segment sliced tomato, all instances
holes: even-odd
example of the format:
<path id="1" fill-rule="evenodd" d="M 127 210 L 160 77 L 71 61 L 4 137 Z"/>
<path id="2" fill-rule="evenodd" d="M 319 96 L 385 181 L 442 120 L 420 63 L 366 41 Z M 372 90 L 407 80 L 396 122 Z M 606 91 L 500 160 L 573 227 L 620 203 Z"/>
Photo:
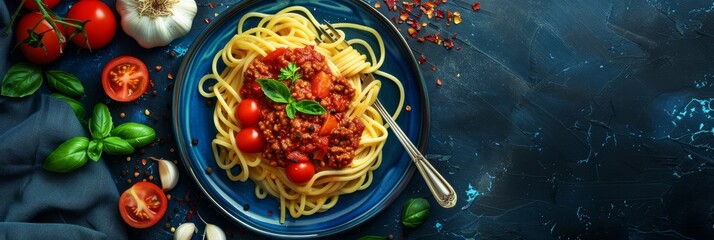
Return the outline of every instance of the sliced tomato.
<path id="1" fill-rule="evenodd" d="M 286 173 L 287 177 L 291 182 L 300 184 L 307 183 L 314 176 L 316 171 L 315 167 L 313 163 L 309 161 L 303 161 L 305 162 L 292 163 L 288 165 L 286 169 Z"/>
<path id="2" fill-rule="evenodd" d="M 156 224 L 165 214 L 167 207 L 167 199 L 163 191 L 154 183 L 141 181 L 143 182 L 138 182 L 121 194 L 119 201 L 119 206 L 120 214 L 125 222 L 132 227 L 137 228 L 147 228 Z"/>
<path id="3" fill-rule="evenodd" d="M 267 54 L 263 59 L 264 62 L 270 62 L 276 60 L 278 56 L 282 55 L 287 49 L 288 48 L 278 48 L 273 51 Z"/>
<path id="4" fill-rule="evenodd" d="M 337 119 L 334 115 L 330 114 L 327 114 L 326 119 L 319 131 L 319 134 L 322 135 L 330 135 L 335 128 L 336 128 L 338 124 L 338 120 Z"/>
<path id="5" fill-rule="evenodd" d="M 316 74 L 313 78 L 311 82 L 313 95 L 319 98 L 324 98 L 328 96 L 332 87 L 332 83 L 329 75 L 321 71 L 320 72 Z"/>
<path id="6" fill-rule="evenodd" d="M 149 82 L 149 76 L 147 67 L 142 61 L 134 57 L 128 56 L 120 56 L 113 59 L 108 63 L 105 66 L 102 73 L 102 84 L 106 94 L 111 98 L 117 101 L 124 102 L 132 101 L 140 97 L 147 89 Z"/>

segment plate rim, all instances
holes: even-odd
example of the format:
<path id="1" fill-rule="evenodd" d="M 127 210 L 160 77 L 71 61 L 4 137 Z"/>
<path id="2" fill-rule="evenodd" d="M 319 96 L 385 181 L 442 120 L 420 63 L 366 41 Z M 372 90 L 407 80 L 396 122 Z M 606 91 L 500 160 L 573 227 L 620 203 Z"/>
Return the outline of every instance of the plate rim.
<path id="1" fill-rule="evenodd" d="M 204 197 L 210 201 L 210 205 L 218 210 L 225 217 L 231 221 L 264 236 L 297 239 L 323 237 L 345 232 L 365 223 L 380 213 L 395 201 L 403 192 L 413 177 L 416 168 L 413 164 L 409 164 L 404 174 L 404 178 L 395 189 L 393 197 L 387 196 L 374 206 L 376 211 L 368 210 L 357 218 L 359 222 L 355 224 L 349 224 L 350 221 L 330 228 L 326 231 L 311 233 L 281 233 L 271 232 L 255 226 L 232 214 L 230 210 L 220 204 L 201 183 L 195 169 L 191 165 L 186 140 L 187 135 L 180 127 L 179 118 L 181 110 L 178 104 L 185 74 L 192 57 L 197 54 L 197 49 L 203 45 L 209 35 L 230 18 L 225 16 L 232 16 L 247 7 L 263 1 L 257 0 L 247 0 L 236 3 L 225 11 L 206 28 L 200 32 L 198 37 L 194 40 L 186 53 L 178 70 L 172 102 L 172 126 L 182 163 L 187 172 L 191 177 L 194 183 L 201 191 Z M 349 0 L 354 4 L 358 5 L 368 13 L 374 16 L 376 21 L 382 23 L 392 37 L 396 37 L 397 44 L 402 51 L 408 52 L 410 56 L 407 60 L 418 79 L 414 80 L 419 101 L 423 103 L 421 121 L 417 126 L 419 130 L 417 134 L 418 148 L 421 152 L 425 151 L 428 140 L 428 136 L 430 125 L 430 105 L 424 77 L 415 57 L 405 38 L 388 18 L 368 3 L 362 0 Z"/>

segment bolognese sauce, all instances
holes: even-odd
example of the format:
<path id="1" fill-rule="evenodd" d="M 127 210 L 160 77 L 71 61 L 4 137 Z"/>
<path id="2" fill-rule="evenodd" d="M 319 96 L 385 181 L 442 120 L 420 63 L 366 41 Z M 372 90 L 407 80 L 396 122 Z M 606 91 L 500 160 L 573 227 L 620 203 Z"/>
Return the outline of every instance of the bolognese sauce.
<path id="1" fill-rule="evenodd" d="M 365 125 L 356 118 L 350 120 L 346 113 L 352 100 L 355 96 L 355 91 L 348 81 L 342 76 L 333 74 L 327 64 L 323 55 L 315 51 L 311 45 L 306 47 L 293 49 L 278 48 L 263 58 L 254 60 L 249 66 L 244 76 L 244 83 L 239 93 L 243 99 L 250 98 L 257 99 L 261 106 L 262 117 L 258 124 L 259 130 L 262 134 L 266 146 L 261 153 L 262 157 L 268 160 L 272 166 L 286 167 L 291 163 L 296 163 L 302 161 L 312 161 L 316 166 L 339 169 L 350 165 L 357 149 Z M 288 80 L 280 81 L 289 87 L 292 96 L 296 101 L 303 100 L 314 100 L 324 107 L 327 113 L 322 115 L 312 115 L 297 113 L 291 120 L 287 115 L 285 109 L 287 104 L 274 102 L 267 98 L 256 80 L 261 79 L 278 79 L 281 69 L 293 62 L 299 69 L 300 78 L 292 82 Z"/>

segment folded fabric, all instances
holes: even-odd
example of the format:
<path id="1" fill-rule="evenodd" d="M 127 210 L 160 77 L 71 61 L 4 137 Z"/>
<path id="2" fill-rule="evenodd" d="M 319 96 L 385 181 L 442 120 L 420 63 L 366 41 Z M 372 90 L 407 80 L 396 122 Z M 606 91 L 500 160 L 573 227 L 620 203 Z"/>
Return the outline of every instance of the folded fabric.
<path id="1" fill-rule="evenodd" d="M 37 93 L 31 96 L 23 98 L 10 98 L 0 97 L 0 167 L 0 239 L 127 239 L 126 228 L 118 212 L 118 192 L 107 167 L 101 159 L 97 162 L 90 161 L 86 165 L 71 173 L 55 173 L 44 170 L 42 165 L 47 155 L 63 142 L 71 137 L 88 135 L 67 103 L 49 96 Z M 0 83 L 7 70 L 11 37 L 0 37 Z M 9 22 L 9 13 L 4 1 L 0 1 L 0 28 L 4 28 Z"/>

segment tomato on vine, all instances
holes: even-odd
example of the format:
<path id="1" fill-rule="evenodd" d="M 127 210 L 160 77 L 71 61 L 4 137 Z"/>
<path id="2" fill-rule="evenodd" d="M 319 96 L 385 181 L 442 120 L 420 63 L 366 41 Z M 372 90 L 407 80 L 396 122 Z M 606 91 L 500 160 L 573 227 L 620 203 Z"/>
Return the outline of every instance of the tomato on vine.
<path id="1" fill-rule="evenodd" d="M 31 12 L 22 17 L 17 24 L 15 32 L 15 38 L 19 48 L 23 55 L 31 62 L 38 64 L 46 64 L 54 61 L 60 57 L 66 44 L 60 44 L 59 35 L 62 35 L 64 31 L 64 25 L 56 24 L 60 32 L 58 34 L 44 18 L 42 14 L 38 12 Z"/>

